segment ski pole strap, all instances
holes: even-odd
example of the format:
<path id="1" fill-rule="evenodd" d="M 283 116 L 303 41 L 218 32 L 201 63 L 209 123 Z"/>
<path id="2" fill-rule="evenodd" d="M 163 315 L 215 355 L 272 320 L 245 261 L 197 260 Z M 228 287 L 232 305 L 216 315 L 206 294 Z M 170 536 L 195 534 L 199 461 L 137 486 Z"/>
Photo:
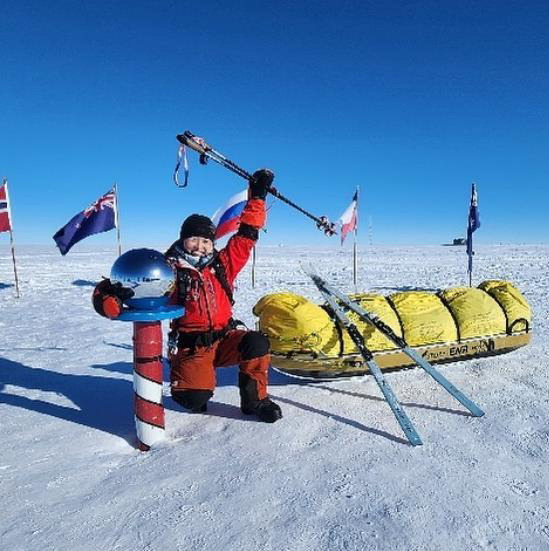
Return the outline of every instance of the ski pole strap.
<path id="1" fill-rule="evenodd" d="M 189 167 L 188 162 L 185 145 L 182 143 L 178 149 L 177 156 L 177 161 L 173 176 L 173 180 L 176 186 L 183 188 L 188 185 L 189 171 Z M 182 162 L 185 176 L 184 183 L 180 185 L 179 178 L 179 169 Z"/>
<path id="2" fill-rule="evenodd" d="M 196 136 L 189 131 L 185 131 L 184 133 L 176 136 L 177 140 L 182 144 L 187 146 L 200 154 L 200 164 L 206 164 L 208 159 L 210 159 L 235 173 L 248 181 L 252 177 L 251 174 L 246 171 L 207 144 L 203 138 Z"/>

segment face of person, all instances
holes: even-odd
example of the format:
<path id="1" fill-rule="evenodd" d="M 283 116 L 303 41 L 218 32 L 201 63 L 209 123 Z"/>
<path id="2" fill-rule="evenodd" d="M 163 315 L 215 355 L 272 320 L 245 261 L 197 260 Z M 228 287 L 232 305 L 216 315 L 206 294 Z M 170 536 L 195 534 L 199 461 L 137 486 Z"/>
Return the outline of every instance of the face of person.
<path id="1" fill-rule="evenodd" d="M 186 251 L 194 256 L 203 257 L 212 254 L 213 250 L 213 244 L 212 240 L 204 237 L 193 236 L 193 237 L 186 238 L 183 242 L 183 245 Z"/>

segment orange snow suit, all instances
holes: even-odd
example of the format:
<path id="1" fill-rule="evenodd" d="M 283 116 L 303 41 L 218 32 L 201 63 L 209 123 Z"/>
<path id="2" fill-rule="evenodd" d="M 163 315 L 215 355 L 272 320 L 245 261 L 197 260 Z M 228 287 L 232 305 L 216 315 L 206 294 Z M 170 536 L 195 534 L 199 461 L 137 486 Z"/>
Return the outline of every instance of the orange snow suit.
<path id="1" fill-rule="evenodd" d="M 176 288 L 172 296 L 172 301 L 185 307 L 184 315 L 172 322 L 172 331 L 177 333 L 177 352 L 170 355 L 172 397 L 189 410 L 203 411 L 216 385 L 215 368 L 238 364 L 240 368 L 239 383 L 242 408 L 252 409 L 257 402 L 267 396 L 267 374 L 270 363 L 268 338 L 260 332 L 236 329 L 232 320 L 232 294 L 235 278 L 246 263 L 258 237 L 258 231 L 265 223 L 265 202 L 261 199 L 249 199 L 242 213 L 238 232 L 232 236 L 213 262 L 201 269 L 196 269 L 175 254 L 177 242 L 166 252 L 167 259 L 177 270 Z"/>

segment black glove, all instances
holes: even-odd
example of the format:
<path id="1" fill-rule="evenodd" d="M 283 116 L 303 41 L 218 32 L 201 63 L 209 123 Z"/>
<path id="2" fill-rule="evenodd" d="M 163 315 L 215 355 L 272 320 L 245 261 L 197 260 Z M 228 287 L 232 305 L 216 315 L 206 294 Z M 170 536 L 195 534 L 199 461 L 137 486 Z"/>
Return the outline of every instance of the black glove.
<path id="1" fill-rule="evenodd" d="M 122 311 L 122 304 L 124 300 L 131 298 L 134 294 L 133 290 L 122 286 L 121 282 L 113 283 L 108 279 L 104 279 L 95 287 L 92 299 L 93 305 L 96 312 L 103 316 L 110 318 L 116 318 Z"/>
<path id="2" fill-rule="evenodd" d="M 267 169 L 260 169 L 255 172 L 249 182 L 250 192 L 250 198 L 265 199 L 269 189 L 274 179 L 274 174 L 271 170 Z"/>
<path id="3" fill-rule="evenodd" d="M 123 301 L 133 297 L 135 293 L 132 289 L 125 287 L 119 282 L 113 283 L 109 279 L 105 279 L 97 285 L 98 290 L 100 288 L 106 294 L 112 295 L 118 298 Z"/>

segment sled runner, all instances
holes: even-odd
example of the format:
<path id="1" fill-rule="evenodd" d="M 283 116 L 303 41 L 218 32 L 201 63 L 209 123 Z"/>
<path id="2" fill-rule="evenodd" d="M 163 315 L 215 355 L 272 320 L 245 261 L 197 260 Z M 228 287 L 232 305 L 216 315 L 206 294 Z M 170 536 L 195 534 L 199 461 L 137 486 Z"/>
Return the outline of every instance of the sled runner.
<path id="1" fill-rule="evenodd" d="M 334 357 L 322 356 L 315 352 L 308 350 L 297 350 L 291 352 L 281 353 L 272 352 L 272 363 L 275 368 L 289 375 L 322 379 L 357 376 L 367 374 L 369 370 L 360 354 L 351 354 Z M 510 352 L 528 344 L 531 338 L 531 332 L 521 331 L 510 335 L 504 334 L 431 345 L 412 348 L 433 365 L 496 355 Z M 414 366 L 415 362 L 396 347 L 394 350 L 373 351 L 373 357 L 382 370 L 400 369 Z"/>

